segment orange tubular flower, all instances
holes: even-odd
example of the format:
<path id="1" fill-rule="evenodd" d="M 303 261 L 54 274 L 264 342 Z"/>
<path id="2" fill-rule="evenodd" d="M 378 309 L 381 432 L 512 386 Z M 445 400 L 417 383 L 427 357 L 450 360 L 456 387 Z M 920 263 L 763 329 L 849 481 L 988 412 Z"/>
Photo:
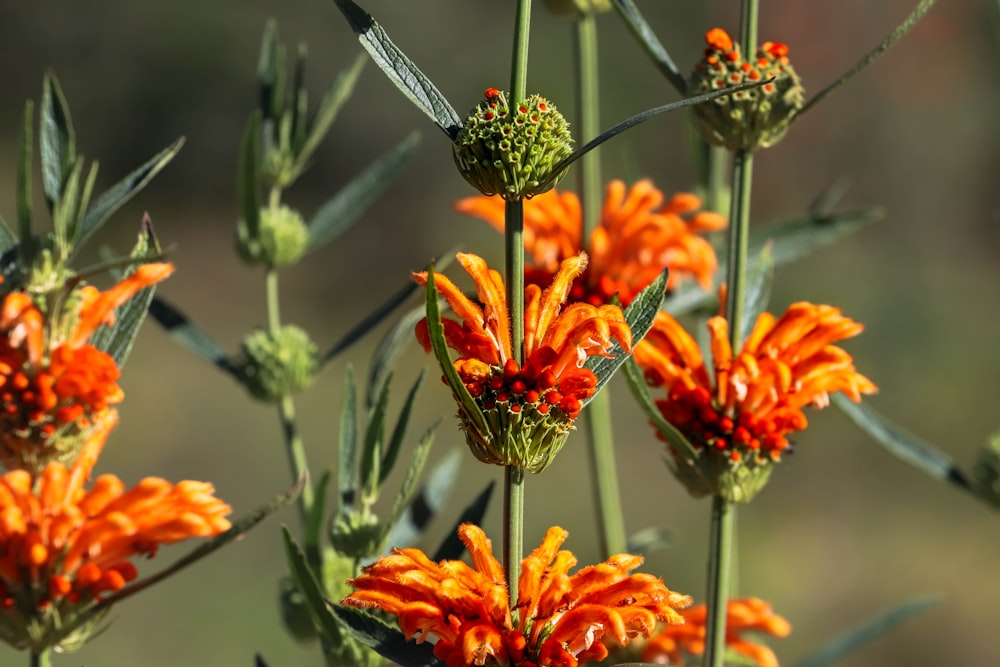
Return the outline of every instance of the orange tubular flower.
<path id="1" fill-rule="evenodd" d="M 404 635 L 424 641 L 429 634 L 438 638 L 433 653 L 450 667 L 489 665 L 520 667 L 575 667 L 582 662 L 602 660 L 608 653 L 608 644 L 613 641 L 622 646 L 637 636 L 649 637 L 658 622 L 683 623 L 677 610 L 690 604 L 692 598 L 670 591 L 660 579 L 647 574 L 627 574 L 641 564 L 642 558 L 623 553 L 571 575 L 567 572 L 578 562 L 570 551 L 557 551 L 569 534 L 558 526 L 549 529 L 541 545 L 522 561 L 516 606 L 511 610 L 503 569 L 493 555 L 491 542 L 479 527 L 463 523 L 458 534 L 470 552 L 474 568 L 461 561 L 432 562 L 419 549 L 399 549 L 364 569 L 362 576 L 348 581 L 356 590 L 341 603 L 352 607 L 374 607 L 397 617 Z"/>
<path id="2" fill-rule="evenodd" d="M 99 325 L 114 323 L 114 310 L 142 289 L 167 277 L 174 268 L 168 263 L 145 264 L 107 291 L 101 292 L 91 286 L 36 302 L 28 293 L 16 292 L 6 294 L 0 306 L 0 420 L 0 457 L 8 468 L 23 468 L 37 474 L 49 460 L 70 458 L 87 435 L 91 426 L 124 398 L 118 383 L 119 370 L 111 356 L 86 342 Z M 38 304 L 61 304 L 47 311 Z"/>
<path id="3" fill-rule="evenodd" d="M 644 369 L 648 383 L 667 389 L 669 398 L 656 402 L 665 419 L 684 435 L 701 455 L 696 465 L 701 467 L 702 478 L 711 480 L 728 470 L 760 468 L 765 474 L 790 446 L 787 436 L 808 426 L 803 410 L 808 404 L 821 409 L 829 403 L 829 393 L 840 391 L 857 403 L 863 394 L 876 392 L 877 387 L 867 378 L 856 371 L 850 354 L 832 343 L 860 334 L 864 326 L 842 315 L 838 308 L 802 302 L 794 304 L 778 319 L 768 313 L 761 314 L 738 356 L 734 357 L 728 338 L 728 321 L 718 316 L 708 321 L 714 373 L 714 380 L 695 341 L 670 314 L 659 312 L 650 332 L 636 350 L 635 359 Z M 718 488 L 701 489 L 702 493 L 719 493 Z M 744 488 L 750 498 L 756 490 Z"/>
<path id="4" fill-rule="evenodd" d="M 729 599 L 727 606 L 726 635 L 726 645 L 729 650 L 753 660 L 761 667 L 780 667 L 777 658 L 769 647 L 743 639 L 742 633 L 760 633 L 782 638 L 790 633 L 791 627 L 787 620 L 773 612 L 770 604 L 758 598 Z M 642 653 L 642 662 L 682 666 L 686 665 L 685 656 L 702 656 L 705 649 L 707 607 L 702 604 L 680 612 L 685 621 L 683 625 L 666 625 L 648 641 Z"/>
<path id="5" fill-rule="evenodd" d="M 458 253 L 458 261 L 476 283 L 480 305 L 468 298 L 445 276 L 435 275 L 436 286 L 460 321 L 443 318 L 445 341 L 461 356 L 453 363 L 456 372 L 486 419 L 460 411 L 459 416 L 474 454 L 483 462 L 517 466 L 537 473 L 546 467 L 564 443 L 585 401 L 594 395 L 598 381 L 595 373 L 582 366 L 589 356 L 610 356 L 613 342 L 629 353 L 633 337 L 620 308 L 613 305 L 596 306 L 577 302 L 563 308 L 573 280 L 585 270 L 588 256 L 582 253 L 563 261 L 550 287 L 543 292 L 538 285 L 528 285 L 525 290 L 523 365 L 519 366 L 512 353 L 509 317 L 503 278 L 477 255 Z M 417 325 L 417 338 L 427 351 L 432 350 L 426 318 Z M 427 283 L 426 272 L 413 275 L 421 286 Z"/>
<path id="6" fill-rule="evenodd" d="M 102 475 L 86 490 L 85 484 L 105 440 L 118 420 L 115 411 L 103 413 L 92 429 L 80 455 L 69 467 L 58 461 L 49 462 L 36 479 L 24 470 L 14 470 L 0 477 L 0 638 L 17 648 L 37 651 L 65 642 L 70 644 L 76 625 L 85 633 L 90 626 L 78 622 L 105 594 L 119 590 L 138 575 L 131 560 L 138 556 L 153 557 L 159 546 L 195 537 L 214 536 L 228 529 L 230 507 L 215 497 L 209 483 L 184 481 L 174 484 L 158 478 L 145 478 L 130 490 L 114 475 Z"/>
<path id="7" fill-rule="evenodd" d="M 648 180 L 641 180 L 630 188 L 618 179 L 608 184 L 599 227 L 594 230 L 587 249 L 592 263 L 574 284 L 569 299 L 599 305 L 608 303 L 616 293 L 625 306 L 665 268 L 670 270 L 668 288 L 673 288 L 683 277 L 692 276 L 706 290 L 717 267 L 716 255 L 711 245 L 698 234 L 726 227 L 726 218 L 716 213 L 700 211 L 701 202 L 694 194 L 678 193 L 664 203 L 665 195 Z M 582 251 L 582 225 L 581 206 L 576 194 L 551 190 L 524 202 L 524 245 L 536 264 L 525 273 L 527 283 L 547 285 L 563 260 Z M 457 211 L 482 218 L 502 232 L 504 228 L 504 201 L 498 197 L 474 196 L 457 201 L 455 207 Z"/>

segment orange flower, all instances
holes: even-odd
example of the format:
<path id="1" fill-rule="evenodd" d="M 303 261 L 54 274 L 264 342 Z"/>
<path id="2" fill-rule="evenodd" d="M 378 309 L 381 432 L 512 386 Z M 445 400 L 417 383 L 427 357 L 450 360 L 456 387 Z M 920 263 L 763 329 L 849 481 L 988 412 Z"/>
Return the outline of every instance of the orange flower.
<path id="1" fill-rule="evenodd" d="M 114 310 L 142 289 L 167 277 L 174 269 L 169 263 L 146 264 L 105 292 L 86 286 L 66 294 L 49 295 L 37 302 L 28 293 L 16 292 L 6 294 L 0 306 L 0 425 L 3 433 L 0 454 L 6 466 L 38 472 L 50 460 L 72 454 L 93 423 L 124 397 L 117 383 L 120 371 L 111 356 L 85 342 L 100 325 L 114 323 Z"/>
<path id="2" fill-rule="evenodd" d="M 474 454 L 483 461 L 503 465 L 514 465 L 537 472 L 544 468 L 562 445 L 586 399 L 596 393 L 597 375 L 582 366 L 589 356 L 611 356 L 612 343 L 616 342 L 627 352 L 631 351 L 632 334 L 619 307 L 612 305 L 597 306 L 577 302 L 563 308 L 573 280 L 583 272 L 588 260 L 584 252 L 563 261 L 550 287 L 543 292 L 538 285 L 528 285 L 525 290 L 523 364 L 519 365 L 513 354 L 505 289 L 501 275 L 475 254 L 458 253 L 458 262 L 475 281 L 481 306 L 467 297 L 446 276 L 434 275 L 437 288 L 460 321 L 443 318 L 445 341 L 460 355 L 453 365 L 464 385 L 485 415 L 490 427 L 484 432 L 472 415 L 459 414 Z M 432 348 L 426 319 L 417 325 L 416 335 L 427 352 Z M 420 285 L 426 285 L 427 273 L 417 273 L 413 276 Z"/>
<path id="3" fill-rule="evenodd" d="M 695 195 L 684 193 L 676 194 L 664 203 L 664 194 L 648 180 L 641 180 L 629 189 L 620 179 L 609 182 L 599 225 L 592 234 L 587 250 L 592 263 L 574 284 L 569 300 L 606 305 L 616 293 L 625 306 L 665 268 L 670 270 L 668 288 L 674 287 L 683 277 L 692 276 L 707 290 L 718 264 L 711 244 L 697 234 L 724 228 L 727 222 L 720 214 L 699 210 L 701 202 Z M 576 194 L 551 190 L 524 202 L 524 230 L 525 246 L 537 265 L 526 271 L 526 282 L 543 285 L 550 282 L 561 261 L 579 253 L 582 249 L 582 227 L 581 206 Z M 455 210 L 482 218 L 502 232 L 504 228 L 504 201 L 498 197 L 474 196 L 457 201 Z"/>
<path id="4" fill-rule="evenodd" d="M 737 462 L 749 459 L 758 462 L 777 461 L 790 446 L 786 435 L 806 428 L 805 406 L 826 407 L 831 392 L 841 391 L 857 403 L 863 394 L 876 392 L 877 388 L 868 378 L 856 372 L 851 355 L 831 343 L 860 334 L 864 326 L 842 315 L 836 307 L 801 302 L 792 305 L 779 320 L 767 312 L 760 316 L 735 359 L 728 339 L 728 322 L 722 317 L 712 317 L 708 323 L 715 375 L 713 380 L 695 341 L 667 312 L 658 313 L 652 329 L 636 350 L 635 359 L 644 369 L 651 385 L 662 386 L 669 392 L 668 399 L 656 402 L 667 421 L 680 430 L 697 450 L 707 447 Z"/>
<path id="5" fill-rule="evenodd" d="M 50 462 L 36 479 L 25 470 L 14 470 L 0 477 L 0 636 L 17 648 L 39 650 L 62 642 L 77 620 L 105 594 L 121 589 L 138 574 L 131 560 L 138 556 L 153 557 L 159 546 L 195 537 L 214 536 L 228 529 L 230 507 L 215 497 L 209 483 L 188 481 L 172 484 L 160 478 L 145 478 L 128 491 L 118 477 L 103 474 L 87 489 L 85 484 L 107 436 L 118 420 L 115 411 L 105 412 L 95 424 L 79 456 L 70 467 L 59 461 Z"/>
<path id="6" fill-rule="evenodd" d="M 450 667 L 492 664 L 530 667 L 575 667 L 581 662 L 602 660 L 608 653 L 608 644 L 613 641 L 622 646 L 637 636 L 649 637 L 658 622 L 683 623 L 677 610 L 690 604 L 692 598 L 670 591 L 660 579 L 647 574 L 627 574 L 641 564 L 642 558 L 623 553 L 571 575 L 567 574 L 577 561 L 571 552 L 558 550 L 569 534 L 558 526 L 549 529 L 541 545 L 522 561 L 516 606 L 511 610 L 504 573 L 482 529 L 465 523 L 458 531 L 472 558 L 473 568 L 460 561 L 433 562 L 419 549 L 399 549 L 364 569 L 362 575 L 349 581 L 356 590 L 341 603 L 356 607 L 374 607 L 397 617 L 404 635 L 424 641 L 429 634 L 438 638 L 433 653 Z"/>
<path id="7" fill-rule="evenodd" d="M 758 598 L 729 599 L 727 606 L 726 637 L 727 648 L 754 661 L 761 667 L 780 667 L 776 657 L 769 647 L 741 638 L 744 632 L 763 633 L 782 638 L 790 633 L 791 627 L 787 620 L 773 612 L 770 604 Z M 705 650 L 706 626 L 706 606 L 702 604 L 680 612 L 684 619 L 684 625 L 666 625 L 648 641 L 642 653 L 642 661 L 646 663 L 666 664 L 681 666 L 685 665 L 685 655 L 702 656 Z"/>

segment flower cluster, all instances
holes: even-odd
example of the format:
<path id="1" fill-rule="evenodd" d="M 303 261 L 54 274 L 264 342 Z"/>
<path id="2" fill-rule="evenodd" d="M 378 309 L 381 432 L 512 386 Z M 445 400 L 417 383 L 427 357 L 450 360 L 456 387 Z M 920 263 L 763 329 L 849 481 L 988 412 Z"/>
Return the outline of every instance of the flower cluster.
<path id="1" fill-rule="evenodd" d="M 597 376 L 582 364 L 589 356 L 609 356 L 613 343 L 630 352 L 633 337 L 620 308 L 613 305 L 596 306 L 578 302 L 564 306 L 573 280 L 584 271 L 588 259 L 583 253 L 562 261 L 550 287 L 544 291 L 536 284 L 525 288 L 524 339 L 520 364 L 512 350 L 510 319 L 502 277 L 477 255 L 460 253 L 457 260 L 476 283 L 479 305 L 467 297 L 446 276 L 435 276 L 436 286 L 459 320 L 443 319 L 446 344 L 460 354 L 453 364 L 465 389 L 474 400 L 483 417 L 460 410 L 459 417 L 473 453 L 483 462 L 516 466 L 535 472 L 544 469 L 563 445 L 584 402 L 596 392 Z M 426 318 L 418 324 L 416 336 L 427 351 L 432 347 Z M 427 281 L 427 273 L 418 273 L 413 276 L 423 286 Z"/>
<path id="2" fill-rule="evenodd" d="M 656 402 L 665 419 L 683 434 L 698 452 L 701 477 L 713 485 L 726 470 L 760 470 L 764 473 L 790 449 L 788 435 L 806 428 L 807 420 L 802 408 L 811 405 L 820 409 L 828 404 L 830 393 L 840 391 L 857 403 L 863 394 L 876 392 L 876 385 L 856 371 L 850 354 L 832 343 L 861 333 L 862 325 L 846 317 L 835 307 L 802 302 L 794 304 L 779 318 L 763 312 L 737 356 L 729 343 L 729 324 L 723 317 L 714 317 L 708 321 L 714 376 L 709 370 L 696 342 L 670 314 L 659 312 L 652 329 L 636 350 L 635 359 L 644 370 L 649 384 L 667 389 L 668 398 Z M 742 492 L 751 497 L 756 489 L 744 486 Z M 702 488 L 700 493 L 717 492 L 717 488 Z"/>
<path id="3" fill-rule="evenodd" d="M 517 667 L 575 667 L 584 662 L 606 658 L 611 641 L 623 646 L 636 636 L 649 637 L 659 622 L 676 623 L 684 622 L 677 610 L 690 604 L 692 598 L 670 591 L 660 579 L 647 574 L 628 574 L 642 563 L 642 558 L 623 553 L 569 575 L 577 561 L 571 552 L 558 550 L 568 535 L 562 528 L 550 527 L 541 545 L 522 561 L 516 604 L 511 608 L 505 575 L 484 532 L 472 524 L 463 524 L 458 531 L 472 558 L 473 568 L 460 561 L 433 562 L 419 549 L 400 549 L 365 568 L 363 574 L 349 582 L 356 590 L 341 603 L 356 607 L 374 607 L 397 617 L 405 637 L 424 641 L 429 634 L 437 638 L 433 653 L 450 667 L 493 664 Z"/>
<path id="4" fill-rule="evenodd" d="M 713 247 L 701 234 L 722 229 L 727 225 L 725 218 L 717 213 L 702 210 L 699 198 L 689 193 L 679 193 L 668 198 L 648 180 L 641 180 L 630 187 L 620 180 L 612 180 L 608 185 L 599 223 L 584 246 L 581 207 L 578 197 L 571 192 L 552 190 L 524 202 L 524 229 L 525 247 L 535 263 L 526 270 L 526 283 L 544 286 L 549 284 L 562 261 L 586 249 L 591 263 L 573 285 L 568 299 L 599 305 L 609 303 L 616 296 L 624 307 L 666 267 L 670 272 L 668 288 L 673 288 L 686 277 L 693 277 L 704 289 L 709 287 L 718 262 Z M 498 197 L 473 196 L 458 201 L 454 207 L 460 212 L 479 217 L 500 231 L 504 229 L 504 202 Z"/>

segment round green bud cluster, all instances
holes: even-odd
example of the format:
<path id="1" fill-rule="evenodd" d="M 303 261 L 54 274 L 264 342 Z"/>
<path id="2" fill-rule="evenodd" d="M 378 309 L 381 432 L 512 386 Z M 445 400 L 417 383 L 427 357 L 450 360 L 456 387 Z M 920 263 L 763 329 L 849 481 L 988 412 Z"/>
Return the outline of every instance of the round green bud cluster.
<path id="1" fill-rule="evenodd" d="M 340 554 L 356 559 L 360 559 L 376 555 L 380 551 L 385 534 L 384 528 L 379 522 L 377 517 L 369 513 L 351 512 L 352 513 L 338 515 L 331 525 L 331 542 L 335 550 Z"/>
<path id="2" fill-rule="evenodd" d="M 258 329 L 246 337 L 242 344 L 242 355 L 238 365 L 240 379 L 251 395 L 260 400 L 268 402 L 277 402 L 284 396 L 296 393 L 311 385 L 319 371 L 318 348 L 301 328 L 291 325 L 283 326 L 275 335 L 265 329 Z"/>
<path id="3" fill-rule="evenodd" d="M 688 87 L 689 94 L 694 95 L 706 93 L 745 83 L 768 81 L 759 86 L 720 97 L 693 107 L 697 128 L 707 142 L 733 150 L 751 151 L 772 146 L 783 138 L 792 120 L 804 105 L 804 91 L 799 78 L 790 64 L 787 45 L 775 42 L 763 42 L 753 60 L 744 60 L 740 53 L 740 48 L 725 31 L 717 28 L 706 33 L 707 48 L 703 59 L 696 65 Z"/>
<path id="4" fill-rule="evenodd" d="M 293 264 L 304 254 L 308 247 L 309 235 L 307 226 L 301 215 L 293 209 L 283 205 L 278 207 L 268 207 L 260 210 L 258 228 L 255 234 L 244 221 L 240 221 L 237 231 L 237 249 L 242 259 L 250 265 L 262 264 L 270 268 L 277 268 Z"/>
<path id="5" fill-rule="evenodd" d="M 534 95 L 514 106 L 509 105 L 506 93 L 490 87 L 486 92 L 484 98 L 470 113 L 454 144 L 455 162 L 464 178 L 484 195 L 500 194 L 505 200 L 516 201 L 550 190 L 566 172 L 567 167 L 555 169 L 561 161 L 571 155 L 573 142 L 568 124 L 555 107 L 543 98 Z"/>
<path id="6" fill-rule="evenodd" d="M 565 16 L 571 16 L 595 14 L 609 11 L 612 7 L 610 0 L 545 0 L 545 5 L 553 14 Z"/>

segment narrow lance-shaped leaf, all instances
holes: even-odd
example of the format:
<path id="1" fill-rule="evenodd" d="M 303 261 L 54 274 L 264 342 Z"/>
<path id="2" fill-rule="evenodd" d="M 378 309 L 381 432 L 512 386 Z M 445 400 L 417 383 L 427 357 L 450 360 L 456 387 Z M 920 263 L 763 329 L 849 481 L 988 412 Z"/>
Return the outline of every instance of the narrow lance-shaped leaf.
<path id="1" fill-rule="evenodd" d="M 311 617 L 314 623 L 322 632 L 326 640 L 335 646 L 339 646 L 343 642 L 341 625 L 333 615 L 326 601 L 325 592 L 309 565 L 304 553 L 291 535 L 287 527 L 282 525 L 282 534 L 290 573 L 294 582 L 304 598 Z"/>
<path id="2" fill-rule="evenodd" d="M 623 312 L 633 336 L 633 347 L 638 344 L 650 329 L 657 313 L 663 302 L 667 280 L 668 272 L 665 268 L 658 277 L 638 294 Z M 617 343 L 613 341 L 609 357 L 597 356 L 588 358 L 585 366 L 594 372 L 598 380 L 594 397 L 610 379 L 621 364 L 630 357 Z M 583 403 L 589 403 L 593 395 Z"/>
<path id="3" fill-rule="evenodd" d="M 416 643 L 412 641 L 408 641 L 401 631 L 391 626 L 368 612 L 350 607 L 337 605 L 332 607 L 332 611 L 352 638 L 371 648 L 389 661 L 405 667 L 444 667 L 444 663 L 433 655 L 434 644 L 427 642 Z"/>
<path id="4" fill-rule="evenodd" d="M 420 141 L 419 132 L 413 132 L 391 151 L 377 159 L 321 207 L 309 225 L 309 239 L 308 252 L 314 251 L 337 237 L 352 226 L 390 184 L 404 164 L 413 156 Z"/>
<path id="5" fill-rule="evenodd" d="M 692 461 L 697 457 L 697 452 L 683 434 L 665 419 L 651 397 L 640 370 L 634 359 L 629 359 L 624 365 L 623 369 L 629 386 L 640 407 L 659 432 L 667 441 L 685 460 Z"/>
<path id="6" fill-rule="evenodd" d="M 382 485 L 394 467 L 402 446 L 414 402 L 424 377 L 424 373 L 422 370 L 409 392 L 402 407 L 392 434 L 382 456 L 378 485 Z"/>
<path id="7" fill-rule="evenodd" d="M 54 209 L 56 202 L 62 197 L 62 186 L 77 160 L 75 149 L 75 136 L 67 104 L 56 77 L 49 71 L 44 77 L 42 99 L 40 111 L 40 130 L 39 143 L 43 190 L 50 212 Z"/>
<path id="8" fill-rule="evenodd" d="M 22 244 L 26 244 L 31 237 L 31 210 L 32 206 L 31 183 L 31 176 L 33 144 L 33 101 L 26 101 L 20 138 L 20 145 L 17 176 L 17 210 L 19 234 Z"/>
<path id="9" fill-rule="evenodd" d="M 402 287 L 346 333 L 322 356 L 322 363 L 327 363 L 352 345 L 377 326 L 415 291 L 417 286 L 412 280 Z M 369 376 L 370 383 L 368 387 L 368 404 L 372 404 L 374 391 L 381 386 L 381 381 L 375 382 L 376 376 L 373 371 Z M 423 314 L 422 307 L 419 314 Z"/>
<path id="10" fill-rule="evenodd" d="M 74 242 L 74 253 L 75 255 L 95 231 L 119 208 L 140 190 L 174 158 L 184 144 L 184 137 L 177 140 L 95 199 L 88 207 L 83 217 L 77 237 Z"/>
<path id="11" fill-rule="evenodd" d="M 746 340 L 753 328 L 757 319 L 766 309 L 770 298 L 773 281 L 774 265 L 773 256 L 768 243 L 758 254 L 747 272 L 746 287 L 744 295 L 742 331 L 740 340 Z"/>
<path id="12" fill-rule="evenodd" d="M 864 403 L 855 403 L 838 393 L 831 397 L 833 403 L 839 408 L 861 429 L 895 456 L 923 471 L 936 480 L 954 484 L 967 491 L 971 491 L 971 484 L 965 476 L 941 449 L 912 435 L 895 425 Z"/>
<path id="13" fill-rule="evenodd" d="M 938 604 L 939 600 L 933 597 L 926 596 L 913 599 L 879 616 L 834 640 L 798 662 L 794 667 L 827 667 L 838 663 L 848 655 L 874 640 L 884 635 L 898 625 Z"/>
<path id="14" fill-rule="evenodd" d="M 292 143 L 293 151 L 297 154 L 305 142 L 308 130 L 308 92 L 305 86 L 305 68 L 308 52 L 307 44 L 301 41 L 298 45 L 293 78 L 292 99 Z"/>
<path id="15" fill-rule="evenodd" d="M 225 349 L 206 332 L 194 324 L 185 314 L 162 298 L 154 296 L 149 305 L 149 313 L 167 332 L 173 340 L 205 361 L 233 376 L 237 376 L 237 370 L 226 354 Z"/>
<path id="16" fill-rule="evenodd" d="M 261 181 L 260 166 L 260 149 L 259 144 L 261 132 L 260 126 L 261 120 L 260 111 L 255 111 L 251 116 L 242 139 L 238 175 L 238 194 L 242 224 L 248 237 L 252 239 L 259 235 L 260 217 L 260 185 Z"/>
<path id="17" fill-rule="evenodd" d="M 417 487 L 419 479 L 427 460 L 440 420 L 438 420 L 424 433 L 418 441 L 413 451 L 410 465 L 406 473 L 384 523 L 383 538 L 385 539 L 402 514 Z"/>
<path id="18" fill-rule="evenodd" d="M 18 240 L 16 235 L 7 224 L 1 215 L 0 218 L 0 257 L 1 257 L 16 247 L 18 243 Z M 3 267 L 0 265 L 0 273 L 3 273 Z"/>
<path id="19" fill-rule="evenodd" d="M 496 482 L 492 480 L 487 486 L 462 513 L 447 536 L 433 556 L 433 561 L 448 560 L 459 560 L 465 550 L 465 546 L 458 536 L 458 529 L 462 524 L 467 523 L 481 526 Z"/>
<path id="20" fill-rule="evenodd" d="M 330 480 L 332 476 L 330 470 L 326 469 L 320 475 L 314 490 L 314 496 L 316 500 L 312 505 L 306 518 L 305 527 L 305 545 L 307 552 L 319 550 L 322 529 L 325 510 L 325 499 Z"/>
<path id="21" fill-rule="evenodd" d="M 612 0 L 613 5 L 633 35 L 638 41 L 656 66 L 681 95 L 686 94 L 687 84 L 684 76 L 674 63 L 661 43 L 632 0 Z"/>
<path id="22" fill-rule="evenodd" d="M 279 65 L 278 51 L 279 47 L 277 21 L 271 17 L 266 23 L 262 39 L 257 71 L 257 77 L 259 96 L 259 108 L 266 118 L 272 118 L 280 115 L 282 104 L 282 92 L 279 87 L 283 69 Z"/>
<path id="23" fill-rule="evenodd" d="M 339 422 L 338 455 L 338 465 L 337 474 L 338 482 L 339 510 L 342 515 L 349 513 L 354 505 L 356 490 L 356 477 L 358 469 L 358 453 L 357 442 L 358 432 L 357 421 L 356 390 L 352 366 L 348 363 L 345 373 L 345 383 Z"/>
<path id="24" fill-rule="evenodd" d="M 369 412 L 366 430 L 363 440 L 360 464 L 361 499 L 364 504 L 371 505 L 377 500 L 378 494 L 382 453 L 385 442 L 385 425 L 391 379 L 390 374 L 381 390 L 378 399 Z"/>
<path id="25" fill-rule="evenodd" d="M 391 40 L 375 19 L 351 0 L 334 0 L 363 47 L 398 89 L 454 141 L 462 126 L 462 119 L 436 87 Z"/>

